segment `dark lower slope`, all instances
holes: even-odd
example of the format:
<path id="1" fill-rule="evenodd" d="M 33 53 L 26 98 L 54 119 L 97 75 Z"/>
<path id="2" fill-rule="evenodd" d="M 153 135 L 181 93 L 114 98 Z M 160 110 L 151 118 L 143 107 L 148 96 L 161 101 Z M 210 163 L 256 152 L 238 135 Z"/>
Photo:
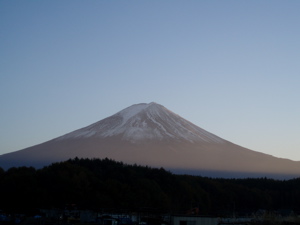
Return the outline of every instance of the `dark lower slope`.
<path id="1" fill-rule="evenodd" d="M 135 163 L 141 165 L 146 165 L 156 167 L 163 167 L 177 172 L 184 171 L 189 174 L 216 174 L 213 176 L 221 176 L 225 173 L 230 174 L 244 174 L 248 176 L 255 174 L 260 177 L 264 176 L 271 177 L 285 177 L 290 178 L 300 176 L 300 163 L 286 159 L 277 158 L 269 155 L 253 151 L 228 142 L 222 143 L 204 143 L 176 142 L 147 142 L 136 144 L 126 141 L 121 141 L 117 138 L 107 138 L 103 139 L 95 138 L 84 138 L 80 139 L 71 139 L 59 140 L 55 139 L 23 150 L 7 154 L 0 156 L 0 166 L 5 169 L 14 166 L 33 166 L 39 168 L 52 163 L 77 157 L 82 158 L 109 158 L 128 163 Z"/>

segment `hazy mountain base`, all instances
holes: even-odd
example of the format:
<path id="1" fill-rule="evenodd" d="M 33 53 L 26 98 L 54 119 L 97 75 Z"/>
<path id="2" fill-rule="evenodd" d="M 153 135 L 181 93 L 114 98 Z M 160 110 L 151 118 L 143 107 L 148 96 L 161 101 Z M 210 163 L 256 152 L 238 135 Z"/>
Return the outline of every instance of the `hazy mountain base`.
<path id="1" fill-rule="evenodd" d="M 105 139 L 92 138 L 88 139 L 75 139 L 59 140 L 55 139 L 23 150 L 0 156 L 0 167 L 7 169 L 11 167 L 28 166 L 32 166 L 39 169 L 52 163 L 64 161 L 74 157 L 85 158 L 108 158 L 127 163 L 160 168 L 161 167 L 171 171 L 176 174 L 198 175 L 217 178 L 246 178 L 250 177 L 255 178 L 266 177 L 276 179 L 292 179 L 300 176 L 300 163 L 285 159 L 281 159 L 246 149 L 240 152 L 241 147 L 228 142 L 220 144 L 210 143 L 205 144 L 201 143 L 197 145 L 190 143 L 159 141 L 155 143 L 134 143 L 116 138 L 107 138 Z"/>
<path id="2" fill-rule="evenodd" d="M 247 172 L 227 171 L 207 170 L 200 170 L 186 169 L 168 168 L 168 170 L 174 174 L 183 175 L 187 175 L 198 176 L 215 178 L 234 179 L 256 178 L 266 178 L 278 180 L 288 180 L 296 178 L 300 177 L 299 176 L 299 174 L 291 174 L 271 173 Z"/>

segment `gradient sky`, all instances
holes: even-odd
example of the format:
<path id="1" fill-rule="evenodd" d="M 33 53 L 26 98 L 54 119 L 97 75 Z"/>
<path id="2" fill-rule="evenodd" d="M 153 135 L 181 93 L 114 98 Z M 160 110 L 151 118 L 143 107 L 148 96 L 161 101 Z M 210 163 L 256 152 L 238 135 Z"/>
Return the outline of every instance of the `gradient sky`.
<path id="1" fill-rule="evenodd" d="M 300 160 L 300 24 L 300 1 L 255 0 L 251 1 L 179 1 L 175 0 L 127 1 L 78 1 L 74 0 L 54 1 L 19 1 L 1 0 L 0 5 L 0 154 L 16 151 L 57 137 L 105 118 L 133 104 L 155 102 L 163 105 L 167 108 L 204 129 L 234 143 L 253 150 L 292 160 Z"/>

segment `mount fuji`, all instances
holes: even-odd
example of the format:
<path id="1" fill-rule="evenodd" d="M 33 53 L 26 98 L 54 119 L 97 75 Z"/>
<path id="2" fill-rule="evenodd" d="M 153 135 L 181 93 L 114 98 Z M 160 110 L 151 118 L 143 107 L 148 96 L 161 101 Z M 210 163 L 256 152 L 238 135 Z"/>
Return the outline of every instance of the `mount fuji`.
<path id="1" fill-rule="evenodd" d="M 38 168 L 52 163 L 66 160 L 72 158 L 109 158 L 126 163 L 144 165 L 155 167 L 162 167 L 176 173 L 183 173 L 197 175 L 225 177 L 251 177 L 258 176 L 291 178 L 300 176 L 300 162 L 280 158 L 247 149 L 230 142 L 210 133 L 188 121 L 159 104 L 153 102 L 148 104 L 135 104 L 111 116 L 85 127 L 43 143 L 21 150 L 0 156 L 0 167 L 5 169 L 20 166 L 33 166 Z"/>

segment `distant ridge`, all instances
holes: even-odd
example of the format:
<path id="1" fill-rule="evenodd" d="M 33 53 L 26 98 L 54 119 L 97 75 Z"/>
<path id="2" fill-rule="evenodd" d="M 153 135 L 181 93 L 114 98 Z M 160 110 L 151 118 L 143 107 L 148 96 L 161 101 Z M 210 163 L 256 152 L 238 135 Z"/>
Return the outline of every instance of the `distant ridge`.
<path id="1" fill-rule="evenodd" d="M 272 156 L 247 149 L 232 143 L 210 133 L 188 121 L 159 104 L 152 102 L 132 105 L 111 116 L 85 127 L 46 142 L 18 151 L 6 154 L 0 156 L 0 166 L 6 169 L 13 166 L 29 166 L 40 167 L 55 162 L 77 157 L 82 158 L 109 158 L 124 162 L 157 167 L 163 167 L 179 173 L 185 173 L 197 175 L 224 176 L 240 176 L 295 177 L 300 176 L 300 163 L 286 159 L 277 158 Z"/>

